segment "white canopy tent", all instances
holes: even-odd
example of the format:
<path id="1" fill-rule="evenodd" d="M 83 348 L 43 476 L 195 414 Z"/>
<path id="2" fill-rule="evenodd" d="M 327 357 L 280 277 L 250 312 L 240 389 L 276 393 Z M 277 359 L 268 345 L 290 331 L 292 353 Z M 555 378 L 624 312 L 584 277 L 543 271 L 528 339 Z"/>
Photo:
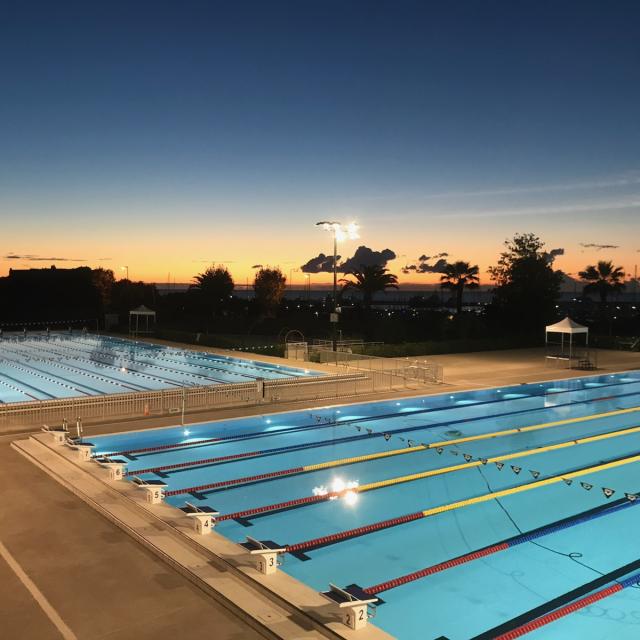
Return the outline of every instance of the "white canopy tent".
<path id="1" fill-rule="evenodd" d="M 152 333 L 155 326 L 156 316 L 156 312 L 143 305 L 141 305 L 135 309 L 129 311 L 129 331 L 130 335 L 147 334 Z M 143 320 L 143 328 L 140 327 L 141 321 L 140 323 L 141 317 Z"/>
<path id="2" fill-rule="evenodd" d="M 547 358 L 564 359 L 571 360 L 575 357 L 574 340 L 574 336 L 581 334 L 585 336 L 584 347 L 588 347 L 589 341 L 588 335 L 589 331 L 588 327 L 579 324 L 567 316 L 566 318 L 554 324 L 547 326 L 545 330 L 545 344 L 547 348 Z M 550 338 L 550 334 L 553 336 L 559 333 L 560 337 L 559 343 Z M 555 353 L 550 353 L 550 347 L 555 346 Z M 568 340 L 564 337 L 568 335 Z M 564 350 L 568 347 L 568 351 Z M 559 352 L 556 348 L 559 347 Z"/>

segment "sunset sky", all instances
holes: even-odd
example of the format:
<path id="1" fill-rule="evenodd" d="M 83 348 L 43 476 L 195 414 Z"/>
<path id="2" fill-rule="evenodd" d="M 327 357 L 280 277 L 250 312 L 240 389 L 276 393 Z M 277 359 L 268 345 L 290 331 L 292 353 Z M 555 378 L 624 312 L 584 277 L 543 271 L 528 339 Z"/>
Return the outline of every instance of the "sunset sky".
<path id="1" fill-rule="evenodd" d="M 537 232 L 551 249 L 564 249 L 555 264 L 570 274 L 599 259 L 612 259 L 632 274 L 640 252 L 640 2 L 444 2 L 300 0 L 296 2 L 4 2 L 0 19 L 0 276 L 15 268 L 89 265 L 115 269 L 128 264 L 132 280 L 187 282 L 210 263 L 225 263 L 239 283 L 253 276 L 252 264 L 279 265 L 286 274 L 331 247 L 329 234 L 313 226 L 320 219 L 356 220 L 361 226 L 361 240 L 345 242 L 340 254 L 348 258 L 360 244 L 378 251 L 389 248 L 399 256 L 388 265 L 395 273 L 421 256 L 444 253 L 479 264 L 483 273 L 495 260 L 505 239 L 517 232 Z M 400 275 L 403 282 L 434 282 L 436 275 Z M 317 274 L 312 282 L 330 281 L 328 274 Z"/>

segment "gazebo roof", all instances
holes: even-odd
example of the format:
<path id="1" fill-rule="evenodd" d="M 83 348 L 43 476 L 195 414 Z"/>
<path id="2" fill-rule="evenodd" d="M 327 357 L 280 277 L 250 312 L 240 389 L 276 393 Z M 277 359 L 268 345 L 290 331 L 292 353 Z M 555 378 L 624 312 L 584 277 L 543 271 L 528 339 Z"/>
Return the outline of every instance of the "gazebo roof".
<path id="1" fill-rule="evenodd" d="M 155 316 L 156 312 L 148 308 L 144 305 L 140 305 L 140 306 L 132 310 L 128 314 L 133 315 Z"/>
<path id="2" fill-rule="evenodd" d="M 566 318 L 556 323 L 546 327 L 546 333 L 579 334 L 584 333 L 588 334 L 589 328 L 576 322 L 567 316 Z"/>

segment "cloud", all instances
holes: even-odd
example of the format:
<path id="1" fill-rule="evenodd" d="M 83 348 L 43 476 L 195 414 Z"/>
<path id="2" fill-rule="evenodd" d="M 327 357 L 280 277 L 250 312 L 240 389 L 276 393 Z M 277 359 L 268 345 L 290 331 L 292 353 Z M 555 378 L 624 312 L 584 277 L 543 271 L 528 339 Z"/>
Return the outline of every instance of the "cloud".
<path id="1" fill-rule="evenodd" d="M 84 258 L 79 259 L 60 257 L 44 257 L 32 254 L 25 254 L 21 255 L 10 253 L 2 257 L 5 259 L 10 260 L 18 260 L 34 262 L 46 261 L 47 262 L 55 261 L 59 262 L 63 261 L 74 262 L 85 262 L 88 260 Z"/>
<path id="2" fill-rule="evenodd" d="M 601 177 L 578 182 L 552 183 L 537 185 L 508 186 L 485 189 L 477 189 L 450 191 L 430 193 L 412 191 L 398 192 L 369 196 L 354 197 L 351 199 L 360 200 L 382 201 L 408 198 L 424 200 L 451 198 L 464 198 L 490 196 L 507 196 L 533 193 L 531 194 L 562 193 L 567 192 L 624 188 L 640 184 L 640 173 L 636 169 L 616 176 Z"/>
<path id="3" fill-rule="evenodd" d="M 343 262 L 337 264 L 337 271 L 343 273 L 366 266 L 371 266 L 375 265 L 386 266 L 388 262 L 396 258 L 396 253 L 388 248 L 381 251 L 376 251 L 366 246 L 362 245 L 356 251 L 352 257 L 348 258 Z M 319 255 L 311 259 L 299 268 L 305 273 L 311 273 L 332 272 L 334 267 L 333 262 L 333 257 L 320 253 Z M 336 256 L 339 262 L 342 256 Z"/>
<path id="4" fill-rule="evenodd" d="M 381 251 L 375 251 L 363 245 L 356 250 L 353 256 L 342 263 L 338 267 L 341 272 L 346 272 L 364 267 L 378 265 L 386 268 L 388 262 L 396 258 L 396 253 L 388 248 Z"/>
<path id="5" fill-rule="evenodd" d="M 436 260 L 441 258 L 445 258 L 449 256 L 450 255 L 446 252 L 442 252 L 442 253 L 435 254 L 432 256 L 428 256 L 424 254 L 419 257 L 418 260 L 420 262 L 427 262 L 430 260 L 434 259 Z"/>
<path id="6" fill-rule="evenodd" d="M 301 271 L 305 273 L 310 273 L 333 272 L 333 256 L 328 256 L 321 252 L 317 257 L 311 259 L 306 263 L 300 267 Z M 337 256 L 338 260 L 341 258 Z"/>
<path id="7" fill-rule="evenodd" d="M 588 243 L 579 243 L 581 247 L 586 248 L 593 248 L 599 251 L 603 249 L 615 249 L 619 248 L 619 245 L 608 244 Z"/>
<path id="8" fill-rule="evenodd" d="M 418 259 L 417 263 L 407 265 L 401 269 L 404 274 L 415 273 L 444 273 L 447 264 L 448 252 L 441 252 L 430 256 L 425 254 L 421 255 Z M 435 262 L 430 262 L 435 260 Z"/>
<path id="9" fill-rule="evenodd" d="M 565 254 L 565 248 L 557 248 L 545 253 L 544 254 L 548 263 L 548 264 L 552 264 L 557 256 L 561 256 Z"/>

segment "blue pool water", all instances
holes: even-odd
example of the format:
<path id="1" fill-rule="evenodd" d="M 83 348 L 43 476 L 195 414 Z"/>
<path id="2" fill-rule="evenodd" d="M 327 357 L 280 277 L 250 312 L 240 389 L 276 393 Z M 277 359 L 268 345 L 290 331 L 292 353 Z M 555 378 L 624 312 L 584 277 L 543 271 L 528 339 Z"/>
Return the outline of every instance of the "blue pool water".
<path id="1" fill-rule="evenodd" d="M 250 382 L 258 378 L 276 379 L 315 375 L 315 372 L 274 364 L 201 352 L 191 351 L 117 338 L 78 334 L 55 334 L 51 333 L 0 338 L 0 403 L 8 403 L 144 391 L 216 384 Z"/>
<path id="2" fill-rule="evenodd" d="M 640 371 L 619 374 L 364 404 L 356 404 L 92 438 L 98 453 L 120 452 L 169 444 L 193 444 L 174 450 L 129 453 L 128 469 L 133 472 L 160 466 L 256 452 L 251 459 L 231 459 L 173 470 L 140 474 L 145 479 L 164 479 L 168 492 L 290 469 L 299 469 L 290 475 L 166 497 L 169 503 L 181 507 L 186 501 L 211 506 L 224 514 L 305 497 L 333 486 L 336 481 L 364 484 L 463 463 L 463 453 L 476 459 L 515 453 L 501 468 L 492 463 L 299 507 L 219 522 L 215 530 L 236 542 L 248 535 L 289 545 L 519 485 L 563 474 L 640 452 L 640 432 L 526 456 L 526 450 L 640 425 L 640 411 L 586 419 L 591 416 L 640 406 Z M 466 640 L 480 635 L 640 557 L 640 509 L 634 505 L 381 593 L 384 603 L 378 607 L 374 623 L 398 638 Z M 315 589 L 326 589 L 330 582 L 343 586 L 354 583 L 366 588 L 597 507 L 640 490 L 640 462 L 584 475 L 570 485 L 560 482 L 428 517 L 307 551 L 307 560 L 287 554 L 283 570 Z M 640 588 L 630 588 L 529 634 L 531 638 L 632 639 L 640 638 Z M 444 447 L 441 452 L 432 449 L 306 472 L 300 466 L 405 448 L 413 444 L 438 442 L 567 419 L 576 420 L 559 426 Z M 215 443 L 196 444 L 207 438 L 226 438 Z M 616 491 L 608 500 L 602 488 Z"/>

